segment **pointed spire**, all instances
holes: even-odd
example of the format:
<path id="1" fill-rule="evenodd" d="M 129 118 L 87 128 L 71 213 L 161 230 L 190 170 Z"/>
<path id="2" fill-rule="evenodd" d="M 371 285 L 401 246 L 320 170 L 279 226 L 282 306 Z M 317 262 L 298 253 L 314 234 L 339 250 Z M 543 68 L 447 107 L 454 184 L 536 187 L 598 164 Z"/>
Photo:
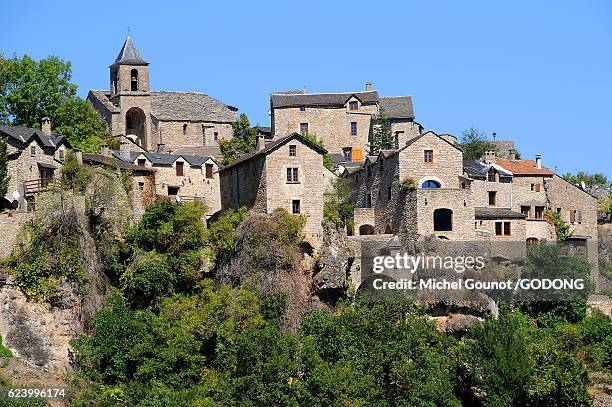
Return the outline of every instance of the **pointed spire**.
<path id="1" fill-rule="evenodd" d="M 124 43 L 122 48 L 115 61 L 114 64 L 119 64 L 142 65 L 148 65 L 148 62 L 143 59 L 139 51 L 136 47 L 129 34 Z"/>

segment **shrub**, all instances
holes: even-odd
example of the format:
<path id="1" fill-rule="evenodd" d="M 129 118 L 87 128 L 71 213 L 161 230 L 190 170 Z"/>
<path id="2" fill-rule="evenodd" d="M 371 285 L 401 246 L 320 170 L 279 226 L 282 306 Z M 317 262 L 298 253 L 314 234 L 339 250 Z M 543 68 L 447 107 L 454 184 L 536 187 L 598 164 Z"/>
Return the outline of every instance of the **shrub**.
<path id="1" fill-rule="evenodd" d="M 65 158 L 62 168 L 62 184 L 64 189 L 68 190 L 72 190 L 76 192 L 80 192 L 84 190 L 91 180 L 92 175 L 90 169 L 78 163 L 76 155 L 73 150 L 67 150 Z"/>
<path id="2" fill-rule="evenodd" d="M 348 201 L 349 197 L 349 190 L 346 179 L 340 178 L 333 181 L 331 190 L 325 192 L 325 200 L 323 210 L 323 223 L 331 222 L 335 224 L 338 229 L 345 227 L 349 221 L 353 219 L 354 215 L 354 206 Z"/>
<path id="3" fill-rule="evenodd" d="M 247 209 L 243 207 L 237 211 L 233 209 L 227 210 L 224 215 L 212 223 L 209 229 L 209 240 L 215 254 L 221 251 L 232 251 L 235 247 L 237 238 L 236 229 L 241 222 L 247 218 Z"/>
<path id="4" fill-rule="evenodd" d="M 410 177 L 406 177 L 408 178 L 404 178 L 401 183 L 401 189 L 406 191 L 411 190 L 413 190 L 417 188 L 416 181 L 412 178 Z"/>
<path id="5" fill-rule="evenodd" d="M 544 219 L 549 223 L 555 227 L 557 241 L 563 241 L 567 239 L 572 234 L 570 231 L 570 225 L 562 219 L 560 214 L 555 211 L 548 209 L 544 214 Z"/>

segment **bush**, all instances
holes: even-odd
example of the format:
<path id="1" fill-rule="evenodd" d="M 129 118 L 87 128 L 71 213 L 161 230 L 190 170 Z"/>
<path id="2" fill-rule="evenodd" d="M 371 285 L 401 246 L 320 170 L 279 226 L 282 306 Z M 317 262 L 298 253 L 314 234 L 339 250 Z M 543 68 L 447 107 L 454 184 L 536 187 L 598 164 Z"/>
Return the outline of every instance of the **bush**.
<path id="1" fill-rule="evenodd" d="M 65 158 L 62 168 L 62 184 L 64 189 L 68 190 L 72 190 L 76 192 L 82 192 L 90 182 L 92 177 L 90 169 L 78 163 L 75 152 L 72 150 L 67 150 Z"/>
<path id="2" fill-rule="evenodd" d="M 401 189 L 405 191 L 412 190 L 416 189 L 417 187 L 416 182 L 413 178 L 407 177 L 408 178 L 404 178 L 401 183 Z"/>
<path id="3" fill-rule="evenodd" d="M 354 206 L 348 201 L 350 192 L 347 183 L 346 179 L 340 178 L 333 181 L 331 190 L 325 192 L 325 200 L 323 210 L 323 224 L 330 222 L 334 223 L 338 229 L 344 228 L 348 222 L 352 220 L 354 216 Z"/>

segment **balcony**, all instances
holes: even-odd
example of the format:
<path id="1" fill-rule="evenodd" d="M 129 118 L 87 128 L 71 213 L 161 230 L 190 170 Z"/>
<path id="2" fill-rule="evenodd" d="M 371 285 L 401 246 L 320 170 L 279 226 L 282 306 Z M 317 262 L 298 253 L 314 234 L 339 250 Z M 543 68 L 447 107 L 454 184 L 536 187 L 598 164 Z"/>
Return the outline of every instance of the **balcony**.
<path id="1" fill-rule="evenodd" d="M 27 180 L 23 182 L 24 188 L 24 192 L 26 196 L 46 192 L 50 190 L 57 190 L 61 189 L 61 181 L 56 178 L 42 178 L 38 179 Z"/>

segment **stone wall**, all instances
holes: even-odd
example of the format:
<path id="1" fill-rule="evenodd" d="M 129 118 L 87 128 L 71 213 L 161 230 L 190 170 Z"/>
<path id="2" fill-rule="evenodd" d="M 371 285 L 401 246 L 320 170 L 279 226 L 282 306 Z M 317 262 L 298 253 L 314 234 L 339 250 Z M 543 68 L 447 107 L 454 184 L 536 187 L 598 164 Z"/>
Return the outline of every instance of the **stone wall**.
<path id="1" fill-rule="evenodd" d="M 473 200 L 470 191 L 465 189 L 452 189 L 442 188 L 440 189 L 419 189 L 416 194 L 417 202 L 417 217 L 416 222 L 418 226 L 418 232 L 419 236 L 434 235 L 452 240 L 475 240 L 474 225 L 474 221 L 475 217 Z M 434 210 L 443 208 L 452 210 L 452 231 L 434 231 Z"/>
<path id="2" fill-rule="evenodd" d="M 363 157 L 365 158 L 368 146 L 372 114 L 378 114 L 378 107 L 374 105 L 359 105 L 358 111 L 349 111 L 347 106 L 339 107 L 306 107 L 305 111 L 300 111 L 300 107 L 275 108 L 273 116 L 274 137 L 281 137 L 295 132 L 300 133 L 300 123 L 308 123 L 308 132 L 324 142 L 325 147 L 330 153 L 342 154 L 342 147 L 359 148 L 363 150 Z M 351 122 L 357 122 L 357 136 L 351 135 Z"/>
<path id="3" fill-rule="evenodd" d="M 598 240 L 597 229 L 597 199 L 574 185 L 566 181 L 558 175 L 554 175 L 551 179 L 547 180 L 546 185 L 546 192 L 551 209 L 560 213 L 562 219 L 570 224 L 570 229 L 572 233 L 576 235 L 587 236 L 594 240 Z M 576 215 L 573 223 L 571 221 L 570 211 L 576 211 Z"/>
<path id="4" fill-rule="evenodd" d="M 488 193 L 491 191 L 496 191 L 496 203 L 495 207 L 512 208 L 512 178 L 505 178 L 499 179 L 495 182 L 490 182 L 485 179 L 476 179 L 471 183 L 471 187 L 474 198 L 475 205 L 478 207 L 489 207 L 489 197 Z"/>
<path id="5" fill-rule="evenodd" d="M 259 156 L 238 165 L 233 166 L 220 172 L 221 204 L 223 211 L 230 208 L 237 209 L 243 206 L 253 209 L 258 212 L 266 213 L 266 188 L 265 165 L 265 157 Z"/>
<path id="6" fill-rule="evenodd" d="M 463 156 L 462 151 L 436 135 L 432 132 L 428 132 L 411 144 L 399 152 L 400 157 L 399 162 L 400 167 L 399 176 L 400 182 L 410 176 L 416 183 L 419 188 L 424 180 L 434 180 L 440 182 L 442 188 L 459 188 L 459 180 L 458 176 L 463 173 Z M 424 162 L 424 150 L 433 150 L 433 162 L 429 163 Z"/>
<path id="7" fill-rule="evenodd" d="M 391 119 L 391 133 L 395 136 L 397 140 L 397 144 L 398 148 L 403 147 L 407 142 L 420 134 L 421 126 L 413 121 L 409 119 Z"/>
<path id="8" fill-rule="evenodd" d="M 218 140 L 227 140 L 233 137 L 233 128 L 231 123 L 219 123 L 196 121 L 163 121 L 153 120 L 152 133 L 153 146 L 157 146 L 158 143 L 163 143 L 165 151 L 172 151 L 185 146 L 218 145 Z M 182 130 L 186 124 L 185 132 Z M 215 132 L 217 139 L 215 141 Z"/>
<path id="9" fill-rule="evenodd" d="M 501 218 L 499 219 L 477 219 L 475 222 L 476 231 L 483 232 L 490 240 L 501 241 L 518 241 L 525 242 L 527 237 L 526 232 L 526 219 L 505 219 Z M 511 222 L 511 236 L 496 236 L 495 229 L 495 222 Z"/>
<path id="10" fill-rule="evenodd" d="M 515 175 L 513 178 L 513 189 L 512 210 L 521 213 L 521 206 L 531 206 L 531 212 L 528 218 L 535 218 L 534 207 L 537 206 L 546 206 L 547 202 L 546 192 L 544 186 L 545 179 L 551 176 L 523 176 Z M 534 185 L 534 190 L 530 189 L 532 184 Z M 537 191 L 537 185 L 539 185 L 539 191 Z"/>
<path id="11" fill-rule="evenodd" d="M 6 211 L 0 213 L 0 259 L 10 256 L 14 246 L 16 238 L 21 231 L 23 226 L 30 220 L 34 219 L 34 212 L 24 212 Z"/>

